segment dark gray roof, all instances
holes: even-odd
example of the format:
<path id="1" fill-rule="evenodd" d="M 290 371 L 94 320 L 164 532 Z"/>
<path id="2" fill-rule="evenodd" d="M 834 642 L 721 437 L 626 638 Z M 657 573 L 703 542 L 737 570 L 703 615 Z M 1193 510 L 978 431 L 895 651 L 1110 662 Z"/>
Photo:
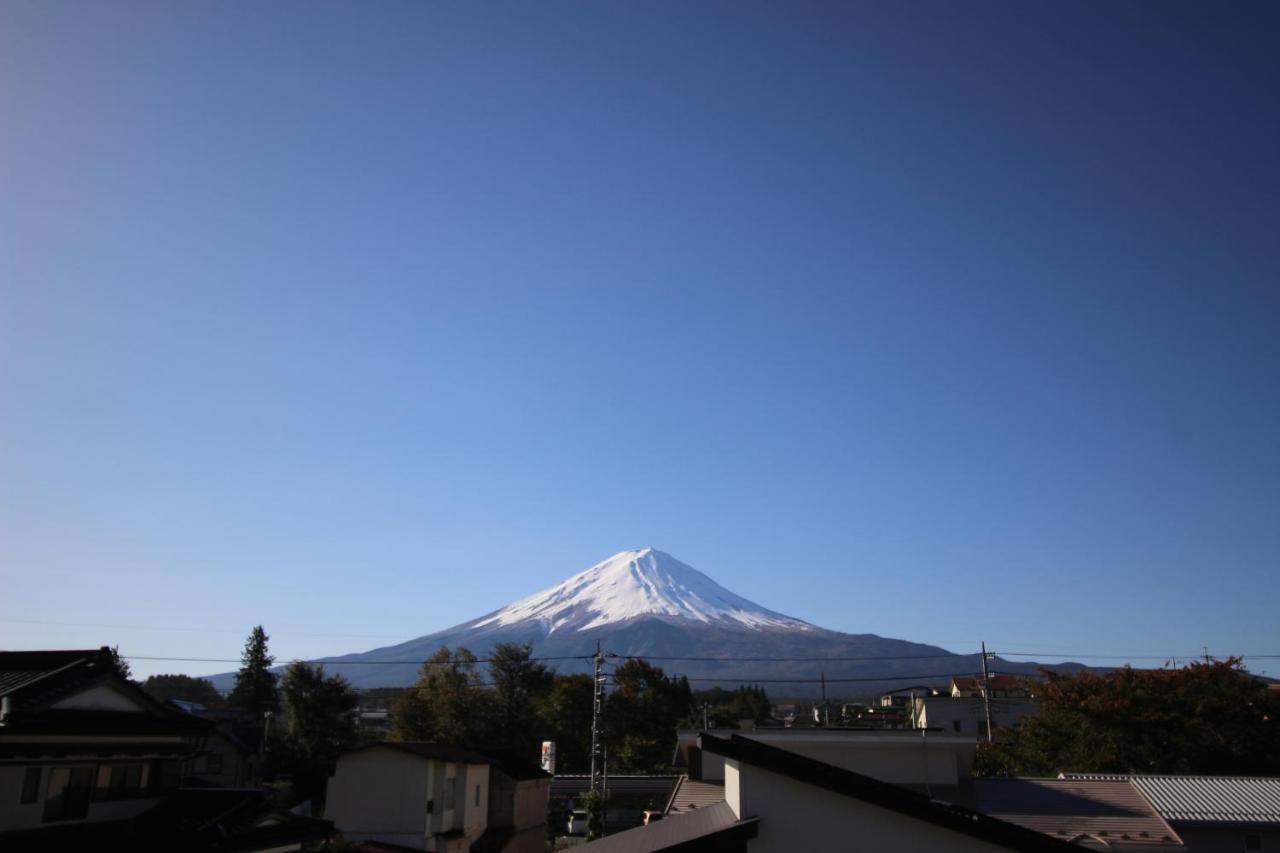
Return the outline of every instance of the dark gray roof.
<path id="1" fill-rule="evenodd" d="M 679 815 L 673 815 L 650 825 L 639 827 L 594 841 L 582 846 L 582 850 L 592 853 L 648 853 L 682 848 L 695 849 L 696 842 L 727 834 L 741 833 L 744 838 L 755 837 L 757 820 L 753 818 L 740 822 L 727 803 L 723 801 L 715 805 Z"/>
<path id="2" fill-rule="evenodd" d="M 1254 777 L 1157 775 L 1109 776 L 1101 774 L 1063 774 L 1063 778 L 1070 780 L 1113 778 L 1127 779 L 1148 798 L 1165 820 L 1176 823 L 1280 825 L 1280 778 Z"/>
<path id="3" fill-rule="evenodd" d="M 491 765 L 495 763 L 494 760 L 478 753 L 458 747 L 434 742 L 414 741 L 383 741 L 365 747 L 362 749 L 385 748 L 427 759 L 447 762 Z"/>
<path id="4" fill-rule="evenodd" d="M 8 695 L 71 666 L 85 662 L 92 661 L 100 654 L 100 650 L 67 650 L 63 651 L 38 651 L 0 652 L 0 695 Z"/>
<path id="5" fill-rule="evenodd" d="M 983 840 L 999 846 L 1028 853 L 1035 851 L 1067 851 L 1074 848 L 1066 841 L 1031 830 L 1017 824 L 945 802 L 934 800 L 923 794 L 805 756 L 737 735 L 725 740 L 704 734 L 698 740 L 705 751 L 806 784 Z"/>
<path id="6" fill-rule="evenodd" d="M 1113 849 L 1158 850 L 1182 850 L 1182 841 L 1140 792 L 1125 780 L 1086 780 L 989 778 L 974 780 L 974 805 L 979 812 L 1065 841 L 1088 840 Z"/>

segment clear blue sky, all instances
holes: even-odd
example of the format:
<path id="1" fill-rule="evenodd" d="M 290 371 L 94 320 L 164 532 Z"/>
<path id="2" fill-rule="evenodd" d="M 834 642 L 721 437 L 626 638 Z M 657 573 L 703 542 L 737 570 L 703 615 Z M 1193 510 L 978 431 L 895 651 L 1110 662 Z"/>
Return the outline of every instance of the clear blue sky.
<path id="1" fill-rule="evenodd" d="M 124 653 L 236 657 L 250 626 L 263 622 L 282 658 L 357 651 L 441 629 L 543 588 L 621 549 L 651 545 L 673 553 L 749 599 L 830 628 L 974 648 L 1165 655 L 1280 652 L 1280 7 L 1273 3 L 773 3 L 75 3 L 3 1 L 0 12 L 0 648 L 120 645 Z"/>

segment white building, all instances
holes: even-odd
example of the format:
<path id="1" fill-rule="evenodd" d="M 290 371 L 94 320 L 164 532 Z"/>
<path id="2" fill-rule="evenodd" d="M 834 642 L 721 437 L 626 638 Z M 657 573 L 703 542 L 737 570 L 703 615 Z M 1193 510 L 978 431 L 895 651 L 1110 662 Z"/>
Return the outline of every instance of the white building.
<path id="1" fill-rule="evenodd" d="M 428 742 L 382 742 L 342 756 L 328 785 L 325 816 L 346 839 L 353 841 L 376 841 L 414 849 L 452 853 L 483 850 L 510 853 L 532 853 L 543 850 L 550 776 L 531 764 L 507 755 L 492 757 L 459 748 Z"/>

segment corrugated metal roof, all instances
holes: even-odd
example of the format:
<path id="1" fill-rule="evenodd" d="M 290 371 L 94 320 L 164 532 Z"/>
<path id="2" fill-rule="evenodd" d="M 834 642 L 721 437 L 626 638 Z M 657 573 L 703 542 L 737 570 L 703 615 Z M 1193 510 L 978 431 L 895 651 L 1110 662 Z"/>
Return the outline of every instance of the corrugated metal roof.
<path id="1" fill-rule="evenodd" d="M 665 810 L 665 814 L 672 815 L 708 807 L 725 800 L 725 790 L 723 785 L 691 780 L 686 776 L 682 776 L 677 782 Z"/>
<path id="2" fill-rule="evenodd" d="M 1062 840 L 1117 849 L 1166 850 L 1183 850 L 1181 839 L 1136 788 L 1122 780 L 1051 779 L 979 779 L 973 785 L 977 811 Z"/>
<path id="3" fill-rule="evenodd" d="M 1155 775 L 1105 776 L 1105 778 L 1126 778 L 1147 797 L 1166 820 L 1177 822 L 1214 823 L 1280 824 L 1280 778 Z M 1063 774 L 1064 779 L 1093 779 L 1104 778 L 1101 774 Z"/>

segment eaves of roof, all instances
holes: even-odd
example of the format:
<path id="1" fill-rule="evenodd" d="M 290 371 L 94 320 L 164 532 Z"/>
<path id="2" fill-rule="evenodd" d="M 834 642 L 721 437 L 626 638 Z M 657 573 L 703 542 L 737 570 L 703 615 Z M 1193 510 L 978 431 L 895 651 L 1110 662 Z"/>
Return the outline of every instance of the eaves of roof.
<path id="1" fill-rule="evenodd" d="M 933 800 L 922 794 L 804 756 L 735 735 L 728 740 L 705 735 L 699 738 L 700 746 L 706 751 L 807 784 L 987 841 L 993 844 L 1026 853 L 1078 850 L 1075 846 L 1028 829 L 948 803 Z"/>

